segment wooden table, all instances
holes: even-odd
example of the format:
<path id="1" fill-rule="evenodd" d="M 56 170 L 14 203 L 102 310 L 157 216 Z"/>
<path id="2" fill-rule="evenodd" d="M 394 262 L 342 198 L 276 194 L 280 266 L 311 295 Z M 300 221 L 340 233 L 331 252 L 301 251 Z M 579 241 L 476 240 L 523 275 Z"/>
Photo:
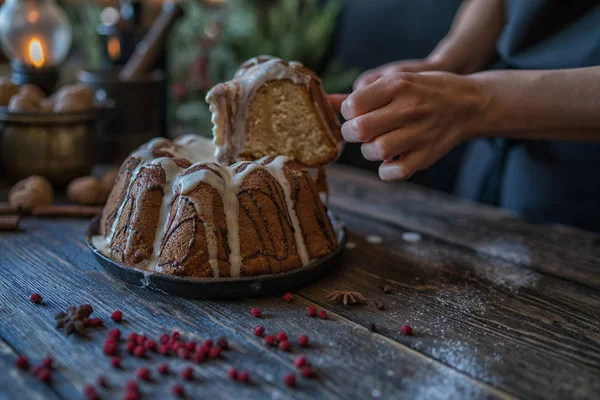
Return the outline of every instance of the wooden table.
<path id="1" fill-rule="evenodd" d="M 156 339 L 161 333 L 178 330 L 186 340 L 227 337 L 233 347 L 220 359 L 195 365 L 196 380 L 183 383 L 190 398 L 362 398 L 600 398 L 600 235 L 565 227 L 531 225 L 497 209 L 465 202 L 408 184 L 385 184 L 373 174 L 337 166 L 330 171 L 331 209 L 344 220 L 350 235 L 350 247 L 344 251 L 343 265 L 326 279 L 295 291 L 292 303 L 285 303 L 280 296 L 232 301 L 198 301 L 172 297 L 125 284 L 105 274 L 83 242 L 89 220 L 24 220 L 20 233 L 0 233 L 0 372 L 0 399 L 83 398 L 83 388 L 103 374 L 111 386 L 100 391 L 103 398 L 122 398 L 124 384 L 142 364 L 151 366 L 154 382 L 141 384 L 144 398 L 167 399 L 172 384 L 182 381 L 177 372 L 192 362 L 152 354 L 144 360 L 127 355 L 123 349 L 123 370 L 112 369 L 101 350 L 109 329 L 118 326 L 125 334 L 134 330 Z M 96 315 L 105 321 L 106 329 L 93 329 L 87 339 L 64 335 L 54 327 L 53 315 L 71 304 L 92 303 Z M 13 367 L 18 354 L 26 355 L 34 364 L 49 354 L 56 364 L 52 383 L 48 385 Z M 290 354 L 264 345 L 251 331 L 259 323 L 270 333 L 284 331 L 291 337 L 293 350 Z M 286 388 L 281 377 L 295 370 L 293 362 L 298 355 L 306 355 L 319 376 L 315 379 L 299 378 L 297 389 Z M 359 290 L 369 301 L 362 306 L 345 306 L 328 302 L 326 295 L 335 290 Z M 251 384 L 236 383 L 226 377 L 229 367 L 250 371 Z M 305 309 L 311 305 L 327 311 L 328 320 L 307 317 Z M 161 378 L 154 366 L 166 361 L 175 373 Z M 311 346 L 303 350 L 295 342 L 300 333 L 310 336 Z M 124 310 L 124 322 L 118 325 L 108 317 L 114 309 Z M 44 297 L 43 305 L 32 304 L 27 298 L 36 291 Z M 414 327 L 414 336 L 403 336 L 399 330 L 404 323 Z M 262 308 L 264 317 L 257 319 L 250 314 L 251 307 Z M 390 294 L 383 293 L 381 285 L 391 286 Z M 384 303 L 385 309 L 379 311 L 374 302 Z M 373 323 L 378 332 L 367 329 Z"/>

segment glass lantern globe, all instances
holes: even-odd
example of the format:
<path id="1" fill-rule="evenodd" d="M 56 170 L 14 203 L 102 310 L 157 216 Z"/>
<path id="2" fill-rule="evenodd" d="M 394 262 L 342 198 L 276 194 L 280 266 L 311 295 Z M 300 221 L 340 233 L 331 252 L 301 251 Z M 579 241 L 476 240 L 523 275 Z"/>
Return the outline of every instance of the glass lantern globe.
<path id="1" fill-rule="evenodd" d="M 29 67 L 38 68 L 53 67 L 63 62 L 67 56 L 70 49 L 72 38 L 71 25 L 64 11 L 56 4 L 55 0 L 6 0 L 0 11 L 0 36 L 2 48 L 6 55 L 13 60 Z"/>

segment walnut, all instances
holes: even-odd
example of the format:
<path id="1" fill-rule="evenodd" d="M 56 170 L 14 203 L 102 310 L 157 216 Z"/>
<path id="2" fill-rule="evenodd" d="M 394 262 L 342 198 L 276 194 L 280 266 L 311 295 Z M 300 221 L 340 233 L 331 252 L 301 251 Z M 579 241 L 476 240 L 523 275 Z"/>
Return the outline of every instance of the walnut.
<path id="1" fill-rule="evenodd" d="M 55 100 L 54 112 L 69 112 L 83 110 L 93 107 L 93 90 L 82 84 L 71 85 L 61 88 L 54 96 Z"/>
<path id="2" fill-rule="evenodd" d="M 40 105 L 41 111 L 49 113 L 52 113 L 55 105 L 55 100 L 52 98 L 46 98 L 40 101 Z"/>
<path id="3" fill-rule="evenodd" d="M 86 176 L 75 179 L 68 184 L 67 191 L 67 196 L 69 200 L 77 204 L 84 205 L 102 204 L 105 200 L 105 195 L 103 191 L 101 182 L 98 178 L 91 176 Z"/>
<path id="4" fill-rule="evenodd" d="M 9 192 L 9 201 L 11 205 L 25 211 L 29 211 L 35 207 L 40 206 L 46 206 L 51 204 L 53 200 L 53 189 L 50 183 L 44 178 L 40 176 L 32 176 L 20 181 L 11 188 Z"/>
<path id="5" fill-rule="evenodd" d="M 38 99 L 25 93 L 24 94 L 18 93 L 11 98 L 8 107 L 9 111 L 26 112 L 35 112 L 40 111 L 40 103 Z"/>
<path id="6" fill-rule="evenodd" d="M 11 98 L 19 91 L 19 87 L 13 83 L 9 78 L 5 77 L 0 77 L 0 106 L 8 106 Z"/>
<path id="7" fill-rule="evenodd" d="M 46 98 L 46 94 L 37 86 L 32 84 L 26 84 L 24 85 L 19 87 L 19 94 L 21 94 L 29 96 L 29 97 L 38 99 L 38 101 L 40 101 L 45 98 Z"/>
<path id="8" fill-rule="evenodd" d="M 106 196 L 108 196 L 108 195 L 112 189 L 113 186 L 119 171 L 119 168 L 113 168 L 111 169 L 105 173 L 101 179 L 102 189 Z"/>

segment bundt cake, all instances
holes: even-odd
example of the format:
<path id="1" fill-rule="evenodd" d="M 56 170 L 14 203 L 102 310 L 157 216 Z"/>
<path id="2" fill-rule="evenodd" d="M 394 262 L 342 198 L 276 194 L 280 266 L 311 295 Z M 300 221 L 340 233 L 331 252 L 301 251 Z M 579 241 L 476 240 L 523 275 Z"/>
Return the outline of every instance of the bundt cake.
<path id="1" fill-rule="evenodd" d="M 278 273 L 308 265 L 311 261 L 326 256 L 336 248 L 337 238 L 312 177 L 301 164 L 284 156 L 266 156 L 254 162 L 242 161 L 226 166 L 214 162 L 214 144 L 196 135 L 187 135 L 172 142 L 166 139 L 154 139 L 131 154 L 122 165 L 101 217 L 100 235 L 93 238 L 93 243 L 103 254 L 120 263 L 154 272 L 196 278 L 213 278 L 251 276 Z"/>
<path id="2" fill-rule="evenodd" d="M 309 167 L 317 167 L 333 162 L 340 154 L 343 141 L 337 119 L 322 87 L 320 79 L 310 70 L 297 62 L 286 62 L 270 56 L 261 56 L 252 59 L 243 64 L 236 73 L 233 80 L 217 85 L 209 91 L 206 97 L 212 113 L 214 143 L 217 147 L 217 160 L 221 163 L 228 164 L 237 160 L 255 160 L 265 156 L 285 155 Z"/>

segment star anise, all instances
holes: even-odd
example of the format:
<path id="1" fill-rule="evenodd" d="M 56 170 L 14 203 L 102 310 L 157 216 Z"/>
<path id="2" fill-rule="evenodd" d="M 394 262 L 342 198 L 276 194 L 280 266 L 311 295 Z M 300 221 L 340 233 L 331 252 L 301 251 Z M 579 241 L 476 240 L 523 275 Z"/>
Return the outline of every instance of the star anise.
<path id="1" fill-rule="evenodd" d="M 69 335 L 74 332 L 83 336 L 86 334 L 86 322 L 93 311 L 92 305 L 85 304 L 78 307 L 68 305 L 67 312 L 60 312 L 55 315 L 56 324 L 56 328 L 60 329 L 64 328 L 65 335 Z"/>
<path id="2" fill-rule="evenodd" d="M 366 300 L 364 296 L 358 292 L 354 291 L 335 291 L 327 295 L 327 299 L 333 302 L 343 303 L 343 305 L 364 303 Z"/>

